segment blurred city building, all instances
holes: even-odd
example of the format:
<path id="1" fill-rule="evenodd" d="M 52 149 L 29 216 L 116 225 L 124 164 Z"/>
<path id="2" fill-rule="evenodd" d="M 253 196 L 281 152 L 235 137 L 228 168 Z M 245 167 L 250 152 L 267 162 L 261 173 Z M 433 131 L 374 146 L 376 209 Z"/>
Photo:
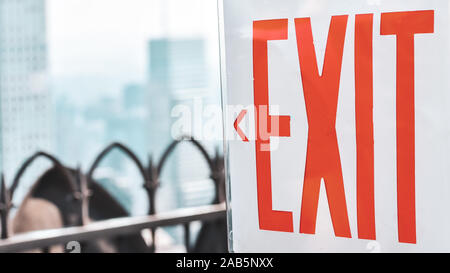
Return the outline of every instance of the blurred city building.
<path id="1" fill-rule="evenodd" d="M 46 27 L 46 0 L 0 0 L 0 111 L 1 115 L 0 128 L 0 151 L 2 160 L 0 166 L 7 178 L 11 179 L 21 163 L 34 152 L 38 150 L 52 151 L 54 138 L 53 134 L 51 108 L 51 95 L 48 85 Z M 39 168 L 37 167 L 30 171 L 29 177 L 33 176 Z"/>
<path id="2" fill-rule="evenodd" d="M 190 120 L 191 127 L 187 128 L 188 132 L 180 132 L 180 135 L 185 133 L 201 139 L 201 135 L 196 136 L 193 119 L 195 115 L 203 115 L 203 113 L 195 113 L 195 102 L 201 103 L 200 107 L 209 103 L 213 103 L 217 96 L 217 92 L 210 84 L 210 70 L 207 65 L 206 57 L 205 40 L 201 38 L 182 39 L 166 38 L 154 39 L 149 42 L 149 96 L 150 122 L 148 127 L 150 131 L 150 149 L 155 155 L 160 156 L 176 135 L 173 135 L 172 127 L 175 121 L 172 115 L 172 108 L 179 106 L 189 109 L 191 115 Z M 172 189 L 172 206 L 177 208 L 209 203 L 212 195 L 212 184 L 208 179 L 207 167 L 203 159 L 194 148 L 187 145 L 181 145 L 175 152 L 164 172 L 163 177 L 168 182 Z M 217 143 L 212 142 L 208 148 L 213 152 Z"/>
<path id="3" fill-rule="evenodd" d="M 135 28 L 152 29 L 158 34 L 145 32 L 142 36 L 142 47 L 136 48 L 142 61 L 142 76 L 128 75 L 116 81 L 111 80 L 121 64 L 109 65 L 95 59 L 99 51 L 89 51 L 89 47 L 100 47 L 101 39 L 87 39 L 103 36 L 102 25 L 112 25 L 99 20 L 111 10 L 101 9 L 105 14 L 93 13 L 95 21 L 99 26 L 91 26 L 96 30 L 85 35 L 87 22 L 70 22 L 68 17 L 64 6 L 75 7 L 82 12 L 107 4 L 113 6 L 118 10 L 120 5 L 134 6 L 135 11 L 144 6 L 148 8 L 149 3 L 145 1 L 127 0 L 110 2 L 103 0 L 68 1 L 63 4 L 58 0 L 0 0 L 0 170 L 6 173 L 8 185 L 15 173 L 26 158 L 41 150 L 55 154 L 68 167 L 86 170 L 101 150 L 112 142 L 120 142 L 131 148 L 144 163 L 150 160 L 159 161 L 164 149 L 177 137 L 184 133 L 192 135 L 201 141 L 210 154 L 214 154 L 216 148 L 222 148 L 220 139 L 205 140 L 202 132 L 204 107 L 210 104 L 220 106 L 217 21 L 215 3 L 205 0 L 163 0 L 153 1 L 154 8 L 142 13 L 146 15 L 154 13 L 158 17 L 153 24 L 138 24 Z M 183 207 L 210 204 L 214 194 L 213 182 L 209 179 L 209 170 L 198 150 L 188 144 L 181 144 L 169 158 L 162 175 L 157 201 L 157 212 Z M 134 164 L 118 152 L 112 152 L 93 176 L 133 215 L 146 214 L 148 209 L 147 196 L 142 186 L 142 180 Z M 51 164 L 41 160 L 28 171 L 14 197 L 19 200 L 28 192 L 30 184 Z M 172 112 L 179 105 L 189 108 L 192 128 L 174 136 L 173 125 L 178 119 Z M 125 51 L 126 43 L 117 45 L 110 41 L 111 48 L 105 48 L 102 61 L 113 59 Z M 77 41 L 61 34 L 71 31 L 80 31 Z M 114 31 L 112 39 L 125 40 Z M 171 233 L 179 243 L 181 233 Z M 221 132 L 221 119 L 214 121 Z M 76 54 L 83 54 L 83 60 L 76 60 Z M 130 21 L 130 14 L 124 15 L 124 20 Z M 100 76 L 86 68 L 99 71 Z M 79 72 L 71 67 L 82 67 Z M 186 35 L 186 29 L 194 31 Z M 114 27 L 121 28 L 120 22 Z"/>

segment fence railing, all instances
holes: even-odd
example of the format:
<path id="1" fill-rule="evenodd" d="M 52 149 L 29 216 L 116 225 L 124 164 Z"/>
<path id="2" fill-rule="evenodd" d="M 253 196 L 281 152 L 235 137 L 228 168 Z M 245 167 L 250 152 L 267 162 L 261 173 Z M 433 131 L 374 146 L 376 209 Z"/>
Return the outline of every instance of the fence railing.
<path id="1" fill-rule="evenodd" d="M 145 229 L 152 229 L 160 227 L 182 225 L 189 224 L 195 221 L 210 221 L 222 218 L 226 216 L 226 211 L 225 204 L 220 204 L 191 208 L 181 209 L 156 215 L 119 218 L 96 222 L 84 226 L 74 227 L 70 227 L 52 230 L 45 230 L 21 234 L 0 241 L 0 253 L 15 252 L 20 252 L 32 249 L 43 249 L 52 246 L 74 241 L 80 242 L 112 237 L 120 235 L 137 233 Z"/>
<path id="2" fill-rule="evenodd" d="M 114 143 L 106 147 L 95 159 L 85 176 L 80 169 L 72 170 L 64 166 L 56 157 L 44 152 L 37 152 L 25 161 L 15 175 L 10 188 L 7 188 L 3 174 L 0 187 L 0 215 L 1 229 L 0 252 L 15 252 L 35 248 L 44 249 L 50 246 L 70 241 L 86 241 L 106 237 L 112 237 L 132 233 L 136 234 L 145 229 L 150 229 L 153 239 L 148 251 L 155 252 L 155 229 L 162 226 L 175 225 L 183 225 L 185 234 L 184 238 L 186 249 L 190 251 L 190 223 L 195 220 L 204 222 L 221 219 L 221 223 L 225 226 L 225 185 L 223 157 L 216 151 L 215 156 L 210 156 L 206 149 L 197 141 L 191 137 L 186 136 L 174 141 L 165 151 L 160 160 L 156 163 L 151 159 L 144 165 L 132 150 L 120 143 Z M 9 231 L 9 217 L 14 193 L 17 188 L 24 173 L 38 158 L 45 158 L 51 161 L 56 169 L 60 171 L 66 182 L 69 193 L 63 200 L 49 200 L 57 205 L 70 207 L 71 217 L 66 217 L 64 228 L 52 230 L 44 230 L 10 236 Z M 95 182 L 93 176 L 101 161 L 113 150 L 118 150 L 130 159 L 137 167 L 142 178 L 144 188 L 148 194 L 149 210 L 147 216 L 137 217 L 124 217 L 99 221 L 87 224 L 90 218 L 90 200 L 92 196 L 92 190 Z M 160 177 L 168 158 L 181 142 L 188 142 L 198 149 L 205 160 L 210 170 L 210 177 L 214 184 L 215 190 L 214 200 L 210 206 L 177 210 L 172 212 L 157 214 L 155 203 L 157 190 L 161 183 Z M 221 227 L 222 233 L 227 227 Z M 63 215 L 65 209 L 61 209 Z M 72 217 L 75 211 L 76 217 Z"/>

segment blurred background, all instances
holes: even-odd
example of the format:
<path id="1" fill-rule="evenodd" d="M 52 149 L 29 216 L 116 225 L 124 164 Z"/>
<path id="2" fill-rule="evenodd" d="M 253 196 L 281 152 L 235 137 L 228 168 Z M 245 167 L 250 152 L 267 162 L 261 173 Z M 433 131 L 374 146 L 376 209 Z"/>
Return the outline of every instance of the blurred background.
<path id="1" fill-rule="evenodd" d="M 79 168 L 85 173 L 98 154 L 110 143 L 119 142 L 130 148 L 142 162 L 158 161 L 164 151 L 178 135 L 187 134 L 198 140 L 210 155 L 222 153 L 222 130 L 220 109 L 219 46 L 217 4 L 215 0 L 0 0 L 0 168 L 9 187 L 22 163 L 36 151 L 44 151 L 54 156 L 69 168 Z M 212 204 L 215 190 L 207 163 L 193 145 L 182 143 L 169 157 L 160 178 L 156 203 L 157 213 L 177 209 Z M 136 165 L 117 151 L 113 151 L 100 165 L 92 177 L 101 185 L 121 204 L 131 216 L 146 215 L 149 209 L 148 196 L 143 187 L 142 177 Z M 35 182 L 52 164 L 44 160 L 40 160 L 26 171 L 11 200 L 16 206 L 8 217 L 12 218 Z M 159 242 L 167 247 L 162 251 L 183 251 L 183 230 L 180 226 L 161 229 Z M 189 113 L 180 130 L 173 127 L 185 112 Z M 193 223 L 190 230 L 194 239 L 201 227 L 201 223 Z"/>

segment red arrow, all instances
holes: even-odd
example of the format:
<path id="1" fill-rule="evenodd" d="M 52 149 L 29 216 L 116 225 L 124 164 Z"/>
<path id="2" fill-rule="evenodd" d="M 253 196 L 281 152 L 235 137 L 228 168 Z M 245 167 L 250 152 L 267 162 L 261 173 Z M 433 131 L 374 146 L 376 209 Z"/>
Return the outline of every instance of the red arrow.
<path id="1" fill-rule="evenodd" d="M 248 138 L 245 135 L 239 126 L 238 126 L 241 121 L 242 121 L 244 117 L 247 113 L 247 110 L 243 109 L 245 110 L 242 110 L 237 118 L 234 123 L 234 127 L 238 134 L 244 142 L 249 142 Z"/>

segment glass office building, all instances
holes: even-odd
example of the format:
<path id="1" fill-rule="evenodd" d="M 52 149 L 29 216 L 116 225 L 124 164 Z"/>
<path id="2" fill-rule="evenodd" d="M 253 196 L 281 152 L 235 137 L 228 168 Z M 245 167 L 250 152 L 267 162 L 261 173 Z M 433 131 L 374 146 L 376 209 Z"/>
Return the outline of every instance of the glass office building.
<path id="1" fill-rule="evenodd" d="M 211 86 L 210 77 L 211 72 L 208 68 L 205 51 L 206 41 L 201 38 L 161 38 L 151 40 L 149 44 L 149 95 L 148 99 L 150 112 L 150 149 L 159 158 L 172 139 L 178 136 L 173 136 L 172 127 L 175 121 L 171 110 L 178 106 L 186 107 L 194 113 L 195 101 L 204 104 L 213 103 L 217 96 L 216 90 Z M 195 148 L 187 144 L 182 144 L 177 149 L 164 171 L 163 176 L 171 186 L 171 202 L 166 202 L 176 207 L 183 207 L 201 204 L 206 204 L 210 201 L 213 190 L 212 182 L 208 180 L 208 167 Z M 208 143 L 207 147 L 212 155 L 216 143 Z M 198 138 L 203 137 L 194 135 L 196 129 L 192 128 L 188 134 Z"/>
<path id="2" fill-rule="evenodd" d="M 8 180 L 12 179 L 14 172 L 24 160 L 38 150 L 51 151 L 53 142 L 51 116 L 51 93 L 48 87 L 46 30 L 46 0 L 0 0 L 0 106 L 1 118 L 0 127 L 1 135 L 0 142 L 1 148 L 2 168 Z"/>

